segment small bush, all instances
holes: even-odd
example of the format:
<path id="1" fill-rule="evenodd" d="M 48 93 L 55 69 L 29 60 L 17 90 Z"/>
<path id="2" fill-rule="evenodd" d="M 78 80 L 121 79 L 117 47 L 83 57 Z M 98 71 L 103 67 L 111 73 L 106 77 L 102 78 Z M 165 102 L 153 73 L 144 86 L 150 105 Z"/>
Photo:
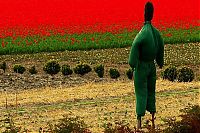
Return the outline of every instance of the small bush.
<path id="1" fill-rule="evenodd" d="M 61 69 L 62 74 L 65 75 L 71 75 L 73 72 L 70 67 L 69 65 L 63 65 Z"/>
<path id="2" fill-rule="evenodd" d="M 23 65 L 16 64 L 16 66 L 15 64 L 13 68 L 14 72 L 22 74 L 26 71 L 25 67 L 21 66 Z"/>
<path id="3" fill-rule="evenodd" d="M 109 70 L 110 76 L 112 79 L 116 79 L 121 76 L 120 75 L 120 74 L 118 70 L 113 68 L 112 68 Z"/>
<path id="4" fill-rule="evenodd" d="M 53 128 L 53 132 L 58 133 L 91 133 L 87 128 L 87 126 L 83 120 L 79 117 L 73 117 L 65 116 L 63 119 L 59 120 L 59 123 L 55 125 L 54 130 Z"/>
<path id="5" fill-rule="evenodd" d="M 178 74 L 177 78 L 178 76 L 178 81 L 181 82 L 189 82 L 193 81 L 194 77 L 194 73 L 192 69 L 185 67 L 184 67 L 178 70 Z"/>
<path id="6" fill-rule="evenodd" d="M 171 118 L 164 121 L 166 122 L 168 126 L 164 131 L 166 133 L 199 133 L 200 131 L 199 124 L 200 126 L 200 107 L 199 105 L 195 105 L 191 106 L 191 105 L 187 107 L 181 110 L 179 110 L 185 114 L 179 116 L 181 116 L 181 121 L 176 121 L 176 119 L 173 119 Z"/>
<path id="7" fill-rule="evenodd" d="M 3 70 L 5 74 L 5 71 L 7 68 L 6 62 L 2 62 L 4 63 L 0 64 L 0 69 L 4 69 Z"/>
<path id="8" fill-rule="evenodd" d="M 35 66 L 33 66 L 29 69 L 29 73 L 33 74 L 37 74 L 37 70 L 36 70 Z"/>
<path id="9" fill-rule="evenodd" d="M 130 69 L 126 71 L 126 76 L 127 74 L 128 79 L 132 80 L 133 76 L 133 71 L 131 67 Z"/>
<path id="10" fill-rule="evenodd" d="M 97 73 L 98 77 L 103 78 L 104 74 L 104 65 L 101 64 L 101 65 L 96 66 L 94 69 L 95 72 Z"/>
<path id="11" fill-rule="evenodd" d="M 77 74 L 84 75 L 88 73 L 92 70 L 91 67 L 87 64 L 79 64 L 74 68 L 74 72 Z"/>
<path id="12" fill-rule="evenodd" d="M 43 69 L 47 74 L 55 75 L 56 74 L 60 71 L 60 65 L 55 61 L 50 61 L 46 63 Z"/>
<path id="13" fill-rule="evenodd" d="M 177 68 L 175 66 L 171 66 L 167 68 L 166 68 L 162 74 L 162 78 L 164 79 L 168 79 L 170 81 L 175 81 L 175 80 L 177 77 Z"/>

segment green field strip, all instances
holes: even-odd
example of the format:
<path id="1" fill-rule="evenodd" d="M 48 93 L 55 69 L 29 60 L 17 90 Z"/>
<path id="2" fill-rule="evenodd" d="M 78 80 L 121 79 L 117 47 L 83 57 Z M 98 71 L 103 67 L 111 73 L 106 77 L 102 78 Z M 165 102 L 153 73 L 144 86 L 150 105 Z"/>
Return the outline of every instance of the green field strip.
<path id="1" fill-rule="evenodd" d="M 135 30 L 131 32 L 126 32 L 114 34 L 109 32 L 103 33 L 94 33 L 72 34 L 59 35 L 43 36 L 28 36 L 24 38 L 19 37 L 15 40 L 11 37 L 4 38 L 0 38 L 0 44 L 5 43 L 5 45 L 4 46 L 0 46 L 0 55 L 15 54 L 29 53 L 48 52 L 52 52 L 70 50 L 70 51 L 83 50 L 99 49 L 116 48 L 122 48 L 126 47 L 131 46 L 134 39 L 138 31 Z M 179 29 L 169 28 L 165 30 L 161 31 L 165 44 L 170 44 L 191 43 L 200 42 L 199 33 L 199 27 L 192 27 L 189 29 Z M 172 36 L 167 36 L 170 34 Z"/>

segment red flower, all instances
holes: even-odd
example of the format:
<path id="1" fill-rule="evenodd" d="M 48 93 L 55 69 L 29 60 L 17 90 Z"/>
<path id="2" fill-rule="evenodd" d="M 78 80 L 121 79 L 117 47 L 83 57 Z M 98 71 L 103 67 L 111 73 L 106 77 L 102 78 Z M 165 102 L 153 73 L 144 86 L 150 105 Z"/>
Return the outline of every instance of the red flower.
<path id="1" fill-rule="evenodd" d="M 93 37 L 90 39 L 93 41 L 95 41 L 95 38 Z"/>
<path id="2" fill-rule="evenodd" d="M 165 34 L 166 37 L 171 37 L 173 35 L 170 33 Z"/>
<path id="3" fill-rule="evenodd" d="M 6 47 L 5 46 L 4 39 L 2 42 L 2 48 Z"/>
<path id="4" fill-rule="evenodd" d="M 88 40 L 85 38 L 83 38 L 84 42 L 86 42 Z"/>

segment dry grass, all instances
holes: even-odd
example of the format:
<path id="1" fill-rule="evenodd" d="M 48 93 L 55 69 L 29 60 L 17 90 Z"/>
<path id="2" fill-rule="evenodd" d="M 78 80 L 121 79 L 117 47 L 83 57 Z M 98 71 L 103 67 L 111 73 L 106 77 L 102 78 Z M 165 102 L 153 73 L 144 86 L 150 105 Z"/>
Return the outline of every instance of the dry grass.
<path id="1" fill-rule="evenodd" d="M 104 98 L 107 97 L 118 97 L 123 96 L 130 95 L 134 93 L 133 88 L 133 83 L 128 81 L 124 82 L 120 81 L 115 81 L 117 82 L 103 83 L 99 83 L 91 82 L 91 83 L 75 87 L 65 88 L 59 87 L 61 88 L 48 88 L 50 87 L 45 88 L 28 90 L 24 90 L 17 92 L 18 94 L 18 102 L 20 105 L 35 104 L 47 104 L 52 103 L 50 104 L 61 102 L 77 100 L 86 99 Z M 157 88 L 156 92 L 171 91 L 175 90 L 179 91 L 183 90 L 187 90 L 190 88 L 200 88 L 199 82 L 181 83 L 175 82 L 171 82 L 164 80 L 159 80 L 158 79 L 156 88 Z M 11 93 L 7 94 L 8 100 L 10 105 L 14 105 L 15 103 L 15 98 L 16 92 L 14 91 Z M 0 106 L 4 106 L 5 96 L 5 92 L 2 91 L 0 94 L 1 95 L 0 100 Z"/>
<path id="2" fill-rule="evenodd" d="M 18 111 L 17 115 L 15 114 L 16 110 L 15 107 L 16 101 L 15 92 L 7 94 L 8 102 L 8 109 L 13 116 L 15 123 L 30 130 L 30 132 L 37 132 L 39 129 L 39 127 L 45 127 L 49 121 L 53 123 L 64 115 L 67 114 L 79 116 L 84 117 L 85 122 L 89 125 L 91 130 L 95 133 L 102 132 L 102 126 L 105 122 L 110 121 L 114 122 L 117 119 L 125 120 L 133 127 L 135 124 L 135 101 L 133 85 L 132 81 L 117 81 L 115 82 L 110 82 L 106 83 L 98 82 L 99 83 L 93 82 L 87 84 L 75 87 L 67 88 L 45 88 L 29 90 L 23 90 L 18 92 L 17 99 L 18 107 Z M 158 80 L 157 83 L 157 126 L 163 124 L 162 118 L 173 116 L 177 116 L 181 113 L 178 111 L 188 105 L 188 103 L 195 104 L 200 104 L 199 88 L 200 90 L 200 82 L 184 83 L 174 83 L 162 80 Z M 0 94 L 0 118 L 1 120 L 6 113 L 5 106 L 5 100 L 6 94 L 2 91 Z M 149 115 L 146 115 L 144 119 L 149 119 Z"/>

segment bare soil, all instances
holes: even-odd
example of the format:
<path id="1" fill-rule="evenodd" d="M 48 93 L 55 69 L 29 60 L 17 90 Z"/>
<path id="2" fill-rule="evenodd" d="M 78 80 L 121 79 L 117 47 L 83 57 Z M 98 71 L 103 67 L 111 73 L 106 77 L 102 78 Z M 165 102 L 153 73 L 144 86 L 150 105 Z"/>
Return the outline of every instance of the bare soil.
<path id="1" fill-rule="evenodd" d="M 28 89 L 50 87 L 58 87 L 63 86 L 67 87 L 80 85 L 82 84 L 86 84 L 92 81 L 98 81 L 100 80 L 105 82 L 109 82 L 113 81 L 109 76 L 109 72 L 108 72 L 110 68 L 116 68 L 119 70 L 121 77 L 117 80 L 128 81 L 125 72 L 130 68 L 128 64 L 128 59 L 130 47 L 126 48 L 120 48 L 99 50 L 81 51 L 67 51 L 61 52 L 43 53 L 29 54 L 7 55 L 1 55 L 0 58 L 1 62 L 6 61 L 8 68 L 4 74 L 1 70 L 0 73 L 0 91 L 7 90 L 7 91 Z M 199 69 L 200 65 L 199 54 L 199 49 L 200 43 L 193 43 L 195 44 L 172 45 L 165 45 L 165 68 L 169 65 L 174 65 L 179 67 L 183 66 L 187 66 L 193 69 L 195 73 L 195 81 L 199 81 L 199 76 L 200 72 Z M 95 72 L 93 71 L 83 76 L 73 74 L 69 76 L 63 76 L 61 72 L 53 77 L 43 72 L 43 67 L 48 60 L 57 60 L 60 65 L 66 64 L 70 65 L 72 69 L 79 63 L 84 62 L 82 63 L 87 63 L 93 68 L 98 64 L 103 64 L 105 67 L 105 75 L 103 79 L 99 79 Z M 17 74 L 13 72 L 13 65 L 20 64 L 26 67 L 26 72 L 23 74 Z M 27 70 L 34 65 L 35 65 L 38 72 L 36 75 L 31 75 Z M 160 74 L 163 69 L 157 69 L 158 78 L 160 78 Z"/>

